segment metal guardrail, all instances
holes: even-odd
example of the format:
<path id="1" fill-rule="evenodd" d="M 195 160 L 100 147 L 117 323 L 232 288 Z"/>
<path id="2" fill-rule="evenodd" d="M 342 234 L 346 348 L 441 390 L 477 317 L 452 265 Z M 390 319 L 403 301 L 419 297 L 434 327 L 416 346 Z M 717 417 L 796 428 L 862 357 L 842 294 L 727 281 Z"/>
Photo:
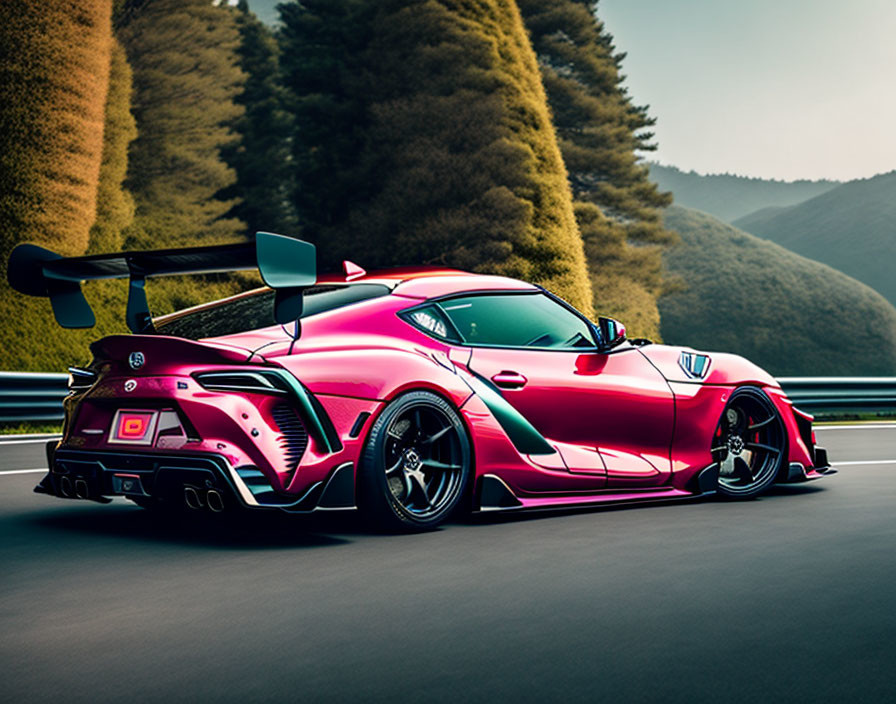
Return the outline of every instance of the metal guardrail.
<path id="1" fill-rule="evenodd" d="M 809 411 L 861 410 L 896 410 L 896 377 L 788 377 L 777 379 L 794 404 Z M 0 422 L 59 421 L 63 420 L 62 400 L 67 393 L 67 375 L 19 372 L 0 372 Z"/>
<path id="2" fill-rule="evenodd" d="M 784 377 L 777 380 L 796 406 L 812 411 L 861 410 L 896 410 L 896 377 Z"/>
<path id="3" fill-rule="evenodd" d="M 45 422 L 61 421 L 63 417 L 62 399 L 67 395 L 67 374 L 0 372 L 0 422 L 47 421 Z"/>

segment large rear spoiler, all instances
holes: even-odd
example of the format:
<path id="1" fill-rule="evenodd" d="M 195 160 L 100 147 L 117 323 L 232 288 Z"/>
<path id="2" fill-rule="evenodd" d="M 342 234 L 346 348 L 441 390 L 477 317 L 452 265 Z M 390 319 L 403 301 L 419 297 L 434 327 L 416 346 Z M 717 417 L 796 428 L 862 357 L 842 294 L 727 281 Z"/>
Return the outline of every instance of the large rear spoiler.
<path id="1" fill-rule="evenodd" d="M 205 274 L 257 269 L 265 283 L 275 290 L 274 319 L 282 324 L 297 320 L 302 314 L 302 290 L 317 281 L 315 246 L 296 238 L 259 231 L 251 243 L 163 250 L 135 251 L 110 254 L 65 258 L 47 249 L 31 244 L 21 244 L 14 249 L 9 259 L 7 277 L 12 288 L 24 294 L 49 298 L 57 322 L 64 328 L 86 328 L 95 325 L 95 316 L 81 290 L 81 282 L 90 280 L 130 278 L 126 317 L 128 328 L 135 333 L 154 333 L 144 286 L 147 277 L 181 274 Z"/>

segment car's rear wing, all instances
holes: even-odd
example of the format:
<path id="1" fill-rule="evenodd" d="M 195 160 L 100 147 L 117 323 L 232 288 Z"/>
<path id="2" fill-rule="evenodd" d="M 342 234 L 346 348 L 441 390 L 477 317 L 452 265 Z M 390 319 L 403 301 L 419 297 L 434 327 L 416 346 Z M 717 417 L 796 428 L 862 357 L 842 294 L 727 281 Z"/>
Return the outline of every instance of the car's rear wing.
<path id="1" fill-rule="evenodd" d="M 126 316 L 128 328 L 135 333 L 150 333 L 154 331 L 144 287 L 147 277 L 181 274 L 205 274 L 257 269 L 265 283 L 275 290 L 274 319 L 282 324 L 297 320 L 302 314 L 302 290 L 317 282 L 315 246 L 296 238 L 259 231 L 251 243 L 162 250 L 133 251 L 110 254 L 65 258 L 47 249 L 31 244 L 21 244 L 14 249 L 9 259 L 7 277 L 12 288 L 24 294 L 49 298 L 57 322 L 65 328 L 86 328 L 95 325 L 95 317 L 81 289 L 82 281 L 125 278 L 130 279 Z"/>

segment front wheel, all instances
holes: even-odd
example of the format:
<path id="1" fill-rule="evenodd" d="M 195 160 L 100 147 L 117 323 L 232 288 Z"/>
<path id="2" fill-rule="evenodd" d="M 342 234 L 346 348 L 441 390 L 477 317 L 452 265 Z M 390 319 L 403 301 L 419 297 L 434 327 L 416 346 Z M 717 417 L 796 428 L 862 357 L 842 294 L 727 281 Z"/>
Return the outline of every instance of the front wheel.
<path id="1" fill-rule="evenodd" d="M 432 530 L 443 522 L 457 507 L 465 493 L 471 471 L 471 448 L 464 426 L 451 404 L 432 392 L 416 391 L 399 397 L 387 406 L 374 425 L 362 455 L 359 474 L 360 507 L 380 526 L 394 530 Z"/>
<path id="2" fill-rule="evenodd" d="M 733 392 L 716 430 L 711 451 L 720 468 L 718 491 L 723 497 L 743 499 L 752 498 L 767 490 L 775 480 L 787 456 L 787 445 L 785 429 L 777 410 L 765 393 L 756 387 L 740 387 Z"/>

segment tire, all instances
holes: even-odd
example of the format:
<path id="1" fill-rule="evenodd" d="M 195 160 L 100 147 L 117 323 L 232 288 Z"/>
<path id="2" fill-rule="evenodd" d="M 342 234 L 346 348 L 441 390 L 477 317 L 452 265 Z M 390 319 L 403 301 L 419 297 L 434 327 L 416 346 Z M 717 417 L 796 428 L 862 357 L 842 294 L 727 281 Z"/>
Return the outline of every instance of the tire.
<path id="1" fill-rule="evenodd" d="M 398 397 L 388 405 L 373 425 L 361 457 L 358 478 L 360 508 L 375 525 L 386 530 L 409 532 L 435 529 L 457 509 L 466 493 L 472 466 L 472 451 L 466 429 L 452 405 L 436 394 L 425 391 L 414 391 Z"/>
<path id="2" fill-rule="evenodd" d="M 714 459 L 720 466 L 718 492 L 722 497 L 732 499 L 752 499 L 766 491 L 775 481 L 787 457 L 787 437 L 783 422 L 775 406 L 763 391 L 755 387 L 740 387 L 733 392 L 722 415 L 713 438 L 711 451 Z"/>

